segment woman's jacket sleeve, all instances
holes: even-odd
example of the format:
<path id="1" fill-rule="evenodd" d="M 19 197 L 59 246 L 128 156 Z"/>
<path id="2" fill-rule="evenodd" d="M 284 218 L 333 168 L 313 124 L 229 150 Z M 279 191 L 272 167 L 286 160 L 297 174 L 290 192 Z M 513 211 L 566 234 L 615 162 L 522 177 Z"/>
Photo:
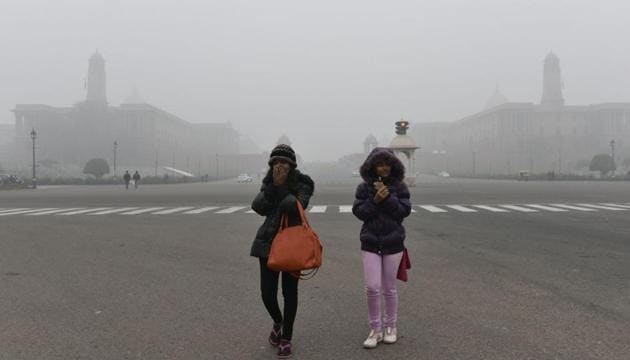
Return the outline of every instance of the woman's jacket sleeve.
<path id="1" fill-rule="evenodd" d="M 286 186 L 277 186 L 273 184 L 263 184 L 259 192 L 253 201 L 251 207 L 254 211 L 260 215 L 265 216 L 271 214 L 278 205 L 278 203 L 289 193 Z"/>

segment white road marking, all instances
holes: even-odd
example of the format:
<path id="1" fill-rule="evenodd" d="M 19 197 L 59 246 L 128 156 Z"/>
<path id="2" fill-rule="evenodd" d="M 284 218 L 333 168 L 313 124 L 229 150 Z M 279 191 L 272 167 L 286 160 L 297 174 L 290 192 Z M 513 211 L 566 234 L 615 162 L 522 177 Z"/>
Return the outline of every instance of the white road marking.
<path id="1" fill-rule="evenodd" d="M 215 212 L 215 214 L 230 214 L 246 208 L 246 206 L 233 206 L 235 207 L 231 207 Z"/>
<path id="2" fill-rule="evenodd" d="M 6 212 L 0 213 L 0 216 L 7 216 L 11 215 L 24 214 L 28 213 L 35 212 L 50 210 L 59 209 L 57 208 L 42 208 L 38 209 L 35 209 L 23 210 Z"/>
<path id="3" fill-rule="evenodd" d="M 623 208 L 627 208 L 630 209 L 630 205 L 617 204 L 609 203 L 602 203 L 601 205 L 617 207 Z"/>
<path id="4" fill-rule="evenodd" d="M 543 205 L 535 204 L 526 204 L 526 206 L 543 210 L 554 212 L 565 212 L 569 210 L 565 209 L 564 209 L 547 206 Z"/>
<path id="5" fill-rule="evenodd" d="M 555 207 L 566 208 L 566 209 L 582 211 L 597 211 L 596 209 L 581 207 L 571 205 L 561 204 L 549 204 Z"/>
<path id="6" fill-rule="evenodd" d="M 8 209 L 0 211 L 0 214 L 10 212 L 23 210 L 27 210 L 31 208 L 11 208 L 9 209 Z"/>
<path id="7" fill-rule="evenodd" d="M 439 208 L 439 207 L 431 205 L 419 205 L 419 207 L 430 212 L 435 213 L 441 213 L 448 212 L 447 210 Z"/>
<path id="8" fill-rule="evenodd" d="M 343 205 L 339 206 L 339 213 L 351 213 L 352 211 L 352 205 Z"/>
<path id="9" fill-rule="evenodd" d="M 153 215 L 161 215 L 172 214 L 178 212 L 179 212 L 195 208 L 193 207 L 177 207 L 175 208 L 169 209 L 151 213 Z"/>
<path id="10" fill-rule="evenodd" d="M 502 207 L 512 210 L 529 213 L 534 212 L 539 212 L 539 210 L 532 209 L 520 206 L 514 205 L 499 205 Z"/>
<path id="11" fill-rule="evenodd" d="M 472 205 L 475 207 L 493 212 L 510 212 L 507 210 L 491 206 L 483 205 Z"/>
<path id="12" fill-rule="evenodd" d="M 327 209 L 327 206 L 312 206 L 310 210 L 309 209 L 309 213 L 325 213 Z"/>
<path id="13" fill-rule="evenodd" d="M 219 208 L 220 207 L 215 206 L 212 206 L 208 207 L 204 207 L 197 209 L 184 212 L 183 214 L 200 214 L 209 211 Z"/>
<path id="14" fill-rule="evenodd" d="M 126 212 L 121 213 L 120 215 L 135 215 L 153 211 L 164 209 L 164 207 L 150 207 L 148 208 L 143 208 Z"/>
<path id="15" fill-rule="evenodd" d="M 446 207 L 448 207 L 458 211 L 470 213 L 471 212 L 477 212 L 477 210 L 468 208 L 460 205 L 446 205 Z"/>
<path id="16" fill-rule="evenodd" d="M 97 213 L 93 213 L 87 214 L 91 216 L 94 215 L 104 215 L 122 212 L 131 210 L 138 209 L 138 207 L 124 207 L 122 208 L 116 208 L 108 210 L 96 212 Z"/>
<path id="17" fill-rule="evenodd" d="M 39 212 L 31 213 L 26 214 L 26 216 L 36 216 L 45 215 L 63 212 L 68 211 L 84 209 L 85 208 L 63 208 L 65 209 L 60 209 L 44 211 Z"/>
<path id="18" fill-rule="evenodd" d="M 592 208 L 608 210 L 617 211 L 627 211 L 628 209 L 623 208 L 606 206 L 590 204 L 578 204 L 576 205 L 590 207 Z"/>
<path id="19" fill-rule="evenodd" d="M 111 209 L 111 207 L 103 207 L 99 208 L 94 208 L 81 210 L 66 212 L 54 214 L 60 216 L 61 215 L 65 216 L 72 215 L 84 214 L 90 212 L 100 211 L 108 209 Z"/>

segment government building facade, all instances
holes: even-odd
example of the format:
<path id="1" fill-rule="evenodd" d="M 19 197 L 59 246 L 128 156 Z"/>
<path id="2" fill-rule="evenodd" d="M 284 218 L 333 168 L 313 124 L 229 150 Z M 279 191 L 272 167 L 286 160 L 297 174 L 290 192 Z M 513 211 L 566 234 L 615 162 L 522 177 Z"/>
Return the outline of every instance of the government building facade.
<path id="1" fill-rule="evenodd" d="M 576 106 L 565 104 L 559 58 L 551 52 L 544 60 L 542 94 L 540 103 L 510 102 L 497 90 L 484 110 L 454 122 L 415 124 L 411 133 L 422 148 L 417 159 L 418 168 L 425 172 L 447 171 L 462 175 L 512 175 L 524 170 L 533 173 L 584 173 L 594 155 L 604 153 L 613 154 L 619 170 L 622 163 L 630 163 L 630 103 L 606 103 Z"/>
<path id="2" fill-rule="evenodd" d="M 119 106 L 112 106 L 107 103 L 105 61 L 97 51 L 89 60 L 86 99 L 70 107 L 57 107 L 33 104 L 19 104 L 12 110 L 15 116 L 15 133 L 12 146 L 13 150 L 9 162 L 5 167 L 21 169 L 30 167 L 32 151 L 31 129 L 37 132 L 36 144 L 38 160 L 61 169 L 81 169 L 90 158 L 103 158 L 107 160 L 113 173 L 114 157 L 116 157 L 117 176 L 128 170 L 142 170 L 145 175 L 152 175 L 167 166 L 198 174 L 214 175 L 226 157 L 238 154 L 239 134 L 229 123 L 191 123 L 140 100 L 138 96 L 132 96 Z M 234 174 L 216 174 L 223 177 Z"/>

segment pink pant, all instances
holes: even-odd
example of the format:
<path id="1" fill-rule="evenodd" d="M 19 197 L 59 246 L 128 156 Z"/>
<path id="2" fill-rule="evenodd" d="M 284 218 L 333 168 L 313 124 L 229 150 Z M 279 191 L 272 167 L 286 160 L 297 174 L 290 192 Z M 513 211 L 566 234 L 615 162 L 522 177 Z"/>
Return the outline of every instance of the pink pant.
<path id="1" fill-rule="evenodd" d="M 397 273 L 403 252 L 389 255 L 381 255 L 369 252 L 362 251 L 362 255 L 369 316 L 370 329 L 381 332 L 382 326 L 395 328 L 397 321 L 398 299 L 396 279 Z M 385 305 L 384 310 L 384 320 L 382 325 L 381 321 L 381 293 L 383 296 Z"/>

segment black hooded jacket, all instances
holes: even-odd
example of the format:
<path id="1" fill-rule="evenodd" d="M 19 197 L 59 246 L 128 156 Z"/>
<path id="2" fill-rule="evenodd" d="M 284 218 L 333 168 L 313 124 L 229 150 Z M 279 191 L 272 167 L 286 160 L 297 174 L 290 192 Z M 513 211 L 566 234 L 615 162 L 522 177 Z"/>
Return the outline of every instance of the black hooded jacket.
<path id="1" fill-rule="evenodd" d="M 292 169 L 289 173 L 286 184 L 279 186 L 274 186 L 271 171 L 269 171 L 263 180 L 260 191 L 257 195 L 252 204 L 252 209 L 260 215 L 267 217 L 258 230 L 250 251 L 251 256 L 262 258 L 268 258 L 272 241 L 279 229 L 281 218 L 283 213 L 288 213 L 289 226 L 300 224 L 300 220 L 296 201 L 299 200 L 305 210 L 308 207 L 309 201 L 314 191 L 314 183 L 308 175 L 302 174 L 298 169 Z"/>
<path id="2" fill-rule="evenodd" d="M 404 218 L 410 215 L 411 207 L 409 190 L 404 182 L 404 166 L 391 150 L 384 148 L 374 148 L 360 168 L 360 174 L 364 181 L 358 185 L 352 210 L 354 215 L 364 222 L 360 231 L 361 250 L 384 255 L 393 254 L 403 251 L 404 247 L 405 230 L 402 224 Z M 377 179 L 375 165 L 383 159 L 391 165 L 391 172 L 389 177 L 382 180 L 388 188 L 390 195 L 384 200 L 378 204 L 373 200 L 376 190 L 373 184 Z"/>

